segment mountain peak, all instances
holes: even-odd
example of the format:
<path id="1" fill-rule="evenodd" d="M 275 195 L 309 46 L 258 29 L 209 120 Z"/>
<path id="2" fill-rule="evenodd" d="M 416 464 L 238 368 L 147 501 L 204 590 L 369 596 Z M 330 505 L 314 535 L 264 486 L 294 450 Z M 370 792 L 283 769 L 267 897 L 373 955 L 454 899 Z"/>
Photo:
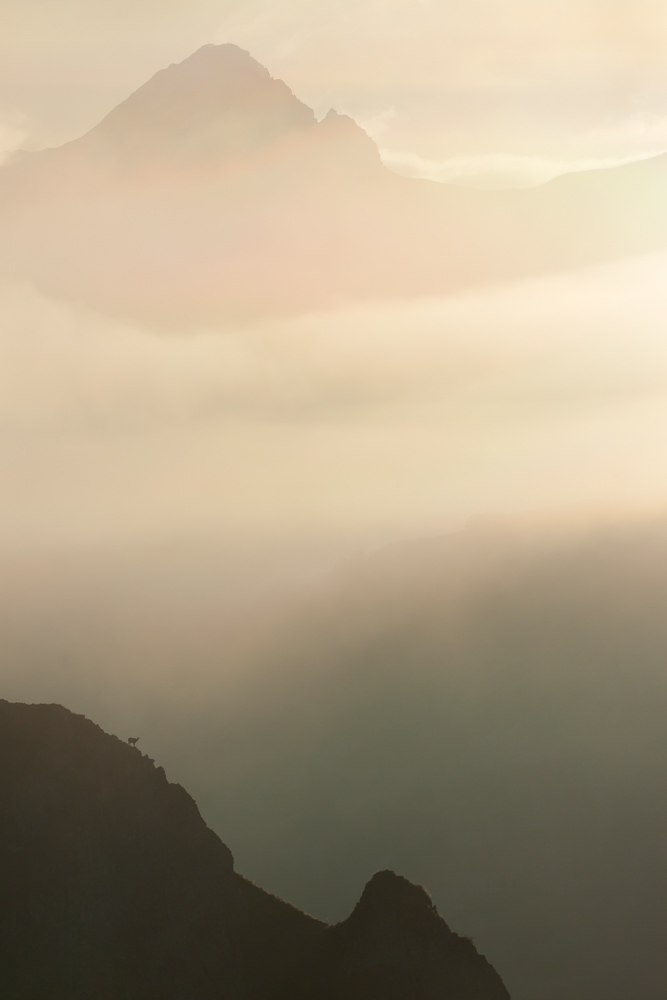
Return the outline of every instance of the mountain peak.
<path id="1" fill-rule="evenodd" d="M 245 50 L 231 43 L 217 45 L 207 44 L 182 61 L 159 71 L 142 86 L 108 114 L 83 140 L 100 147 L 106 152 L 119 151 L 164 157 L 165 153 L 180 158 L 205 155 L 247 153 L 278 138 L 284 133 L 316 126 L 314 112 L 296 98 L 284 82 L 273 78 L 267 70 Z"/>
<path id="2" fill-rule="evenodd" d="M 368 912 L 376 909 L 386 913 L 393 908 L 429 911 L 437 913 L 428 893 L 423 887 L 414 883 L 390 870 L 376 872 L 366 885 L 355 910 Z"/>
<path id="3" fill-rule="evenodd" d="M 267 81 L 271 79 L 269 72 L 247 51 L 232 43 L 215 44 L 207 43 L 178 63 L 173 63 L 156 74 L 153 79 L 168 74 L 173 75 L 177 72 L 182 78 L 186 73 L 197 74 L 203 73 L 217 75 L 220 80 L 226 79 L 237 84 L 242 81 L 249 83 L 259 80 Z"/>
<path id="4" fill-rule="evenodd" d="M 365 933 L 375 934 L 381 930 L 383 936 L 403 943 L 412 940 L 450 938 L 454 936 L 446 923 L 439 914 L 428 892 L 420 885 L 414 883 L 392 871 L 386 870 L 375 873 L 366 885 L 358 902 L 347 922 Z"/>
<path id="5" fill-rule="evenodd" d="M 326 141 L 335 143 L 337 151 L 336 158 L 339 165 L 347 162 L 348 167 L 356 171 L 366 168 L 375 170 L 382 165 L 379 150 L 375 142 L 363 128 L 348 115 L 338 113 L 335 109 L 331 108 L 319 123 L 318 130 L 320 137 Z"/>
<path id="6" fill-rule="evenodd" d="M 376 873 L 366 885 L 360 900 L 350 917 L 341 923 L 325 929 L 309 962 L 290 994 L 290 1000 L 310 1000 L 314 997 L 325 997 L 329 1000 L 348 1000 L 352 997 L 368 1000 L 428 1000 L 435 997 L 447 997 L 453 1000 L 511 1000 L 503 982 L 484 957 L 478 953 L 470 940 L 454 933 L 439 915 L 426 890 L 393 872 L 384 870 Z"/>

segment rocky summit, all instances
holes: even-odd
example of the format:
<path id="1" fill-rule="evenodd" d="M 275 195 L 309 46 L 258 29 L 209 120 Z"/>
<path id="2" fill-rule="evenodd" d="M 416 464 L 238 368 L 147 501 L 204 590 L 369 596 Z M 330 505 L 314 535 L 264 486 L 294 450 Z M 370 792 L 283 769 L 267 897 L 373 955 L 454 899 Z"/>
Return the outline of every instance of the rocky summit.
<path id="1" fill-rule="evenodd" d="M 308 1000 L 315 997 L 325 1000 L 442 1000 L 458 997 L 509 1000 L 509 994 L 494 969 L 476 950 L 471 940 L 453 933 L 438 913 L 425 889 L 390 871 L 382 871 L 372 877 L 350 917 L 340 924 L 326 929 L 318 938 L 290 995 L 295 1000 Z"/>
<path id="2" fill-rule="evenodd" d="M 161 70 L 111 112 L 92 130 L 71 146 L 77 148 L 94 147 L 119 156 L 144 155 L 155 159 L 167 156 L 183 159 L 194 156 L 244 154 L 278 139 L 283 135 L 315 128 L 317 124 L 313 111 L 296 98 L 284 82 L 271 77 L 268 71 L 244 50 L 231 44 L 217 46 L 206 45 L 181 62 Z"/>
<path id="3" fill-rule="evenodd" d="M 380 872 L 371 879 L 349 919 L 330 927 L 258 888 L 235 872 L 231 852 L 204 823 L 192 798 L 137 748 L 103 732 L 96 724 L 57 705 L 23 705 L 0 701 L 0 978 L 3 1000 L 204 1000 L 466 1000 L 508 1000 L 509 996 L 499 976 L 468 939 L 453 933 L 438 914 L 426 891 L 392 872 Z"/>

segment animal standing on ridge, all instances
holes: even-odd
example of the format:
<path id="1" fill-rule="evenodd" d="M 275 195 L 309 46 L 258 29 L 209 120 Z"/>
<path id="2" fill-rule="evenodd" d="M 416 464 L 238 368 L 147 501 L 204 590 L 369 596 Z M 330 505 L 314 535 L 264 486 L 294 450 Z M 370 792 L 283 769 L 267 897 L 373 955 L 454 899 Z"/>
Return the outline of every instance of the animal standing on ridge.
<path id="1" fill-rule="evenodd" d="M 139 739 L 139 737 L 135 738 L 128 738 L 128 742 L 131 746 L 135 746 Z"/>

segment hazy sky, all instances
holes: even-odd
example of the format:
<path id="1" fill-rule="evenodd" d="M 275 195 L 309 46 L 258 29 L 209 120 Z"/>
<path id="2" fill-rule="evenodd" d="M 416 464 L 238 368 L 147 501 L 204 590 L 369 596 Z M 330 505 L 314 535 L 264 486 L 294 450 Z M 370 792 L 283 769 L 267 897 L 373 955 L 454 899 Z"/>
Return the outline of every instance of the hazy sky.
<path id="1" fill-rule="evenodd" d="M 436 298 L 375 301 L 290 318 L 175 332 L 110 317 L 0 272 L 0 653 L 2 692 L 19 699 L 60 700 L 125 735 L 140 726 L 144 746 L 194 791 L 252 876 L 323 915 L 341 916 L 373 869 L 392 865 L 438 889 L 444 914 L 462 931 L 474 933 L 518 985 L 518 999 L 664 997 L 664 905 L 665 529 L 657 527 L 542 550 L 515 575 L 513 551 L 500 566 L 489 521 L 604 522 L 664 513 L 667 500 L 667 255 L 663 253 Z M 537 181 L 568 170 L 667 150 L 667 0 L 458 0 L 309 0 L 114 0 L 0 0 L 0 151 L 61 143 L 82 133 L 159 69 L 209 42 L 237 42 L 322 115 L 332 105 L 364 124 L 395 168 L 442 179 Z M 293 605 L 289 582 L 299 579 L 304 590 L 343 553 L 421 536 L 426 543 L 349 567 Z M 94 250 L 71 259 L 85 281 L 115 274 L 84 197 L 71 216 Z M 68 243 L 35 226 L 57 270 Z M 473 520 L 462 545 L 433 538 Z M 187 238 L 173 256 L 179 269 L 193 257 Z M 120 227 L 121 257 L 134 231 Z"/>
<path id="2" fill-rule="evenodd" d="M 300 0 L 278 3 L 265 0 L 195 0 L 189 3 L 142 0 L 104 4 L 96 0 L 66 0 L 56 5 L 37 0 L 0 0 L 0 146 L 55 144 L 81 133 L 160 67 L 181 59 L 205 42 L 231 41 L 245 47 L 322 115 L 332 105 L 363 122 L 384 149 L 387 161 L 404 171 L 443 178 L 467 174 L 542 179 L 570 164 L 584 164 L 646 154 L 667 149 L 667 71 L 663 57 L 667 33 L 667 8 L 663 0 L 489 0 L 470 0 L 465 4 L 424 0 Z"/>
<path id="3" fill-rule="evenodd" d="M 125 535 L 223 525 L 272 532 L 310 523 L 330 531 L 420 532 L 458 523 L 478 513 L 623 511 L 660 507 L 667 495 L 661 432 L 667 405 L 667 377 L 661 321 L 665 308 L 664 259 L 656 257 L 439 301 L 383 304 L 232 331 L 196 330 L 180 339 L 103 318 L 75 304 L 51 302 L 27 286 L 1 286 L 0 444 L 5 490 L 0 536 L 6 540 Z M 209 41 L 232 40 L 247 48 L 322 114 L 332 103 L 366 123 L 386 150 L 417 172 L 424 157 L 445 177 L 453 159 L 473 174 L 491 160 L 509 173 L 611 157 L 625 158 L 661 146 L 667 107 L 667 70 L 662 59 L 667 7 L 656 0 L 514 0 L 509 4 L 478 0 L 466 4 L 395 2 L 183 3 L 0 0 L 0 121 L 6 145 L 60 142 L 84 130 L 156 70 Z"/>

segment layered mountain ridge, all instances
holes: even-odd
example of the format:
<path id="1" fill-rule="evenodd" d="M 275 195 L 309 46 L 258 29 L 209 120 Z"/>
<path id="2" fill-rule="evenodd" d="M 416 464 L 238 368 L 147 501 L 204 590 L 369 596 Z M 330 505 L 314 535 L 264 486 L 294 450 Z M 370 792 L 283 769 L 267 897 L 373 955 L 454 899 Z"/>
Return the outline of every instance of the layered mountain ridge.
<path id="1" fill-rule="evenodd" d="M 60 706 L 0 703 L 0 975 L 3 999 L 10 1000 L 90 1000 L 151 1000 L 224 998 L 228 1000 L 468 1000 L 510 1000 L 501 979 L 470 941 L 453 933 L 437 913 L 425 891 L 390 871 L 374 875 L 349 919 L 332 928 L 258 888 L 235 872 L 231 852 L 202 821 L 194 801 L 144 754 Z"/>
<path id="2" fill-rule="evenodd" d="M 29 162 L 34 171 L 38 163 L 63 163 L 76 172 L 89 157 L 88 167 L 103 170 L 106 165 L 130 171 L 142 170 L 186 169 L 194 164 L 224 170 L 225 160 L 247 159 L 271 149 L 271 156 L 280 156 L 279 145 L 292 142 L 302 154 L 308 145 L 333 141 L 356 146 L 360 160 L 372 161 L 379 169 L 380 157 L 374 142 L 352 119 L 331 109 L 319 123 L 312 109 L 299 100 L 282 80 L 276 79 L 246 51 L 233 44 L 205 45 L 181 62 L 162 69 L 106 115 L 104 119 L 84 135 L 62 146 L 37 153 L 17 153 L 5 171 L 20 175 Z"/>
<path id="3" fill-rule="evenodd" d="M 318 123 L 312 110 L 243 50 L 233 45 L 208 46 L 156 74 L 86 135 L 54 150 L 18 155 L 0 170 L 0 268 L 58 297 L 85 302 L 97 310 L 164 328 L 233 324 L 336 307 L 353 301 L 449 294 L 473 286 L 517 280 L 663 249 L 667 244 L 666 156 L 628 166 L 569 175 L 528 191 L 485 192 L 401 177 L 384 167 L 374 141 L 350 119 L 333 111 Z"/>

